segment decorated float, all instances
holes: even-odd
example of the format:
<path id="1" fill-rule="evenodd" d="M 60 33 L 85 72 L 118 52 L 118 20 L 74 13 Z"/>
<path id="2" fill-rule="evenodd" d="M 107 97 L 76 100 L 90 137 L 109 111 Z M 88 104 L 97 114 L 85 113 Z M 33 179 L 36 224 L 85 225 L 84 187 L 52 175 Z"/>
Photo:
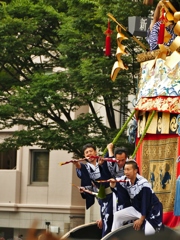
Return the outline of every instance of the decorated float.
<path id="1" fill-rule="evenodd" d="M 164 58 L 146 59 L 145 62 L 143 56 L 139 56 L 139 60 L 141 63 L 141 77 L 139 83 L 139 90 L 137 98 L 137 105 L 135 106 L 138 125 L 137 130 L 137 143 L 142 135 L 144 135 L 142 143 L 137 150 L 136 159 L 140 167 L 142 175 L 150 181 L 153 189 L 163 205 L 164 218 L 163 220 L 165 225 L 173 228 L 178 226 L 180 222 L 180 210 L 174 208 L 179 207 L 178 200 L 178 188 L 178 181 L 177 180 L 180 174 L 180 103 L 180 55 L 177 49 L 168 57 Z M 161 50 L 156 51 L 157 56 L 162 54 Z M 149 124 L 148 128 L 145 127 Z"/>
<path id="2" fill-rule="evenodd" d="M 130 124 L 129 128 L 130 138 L 135 140 L 136 145 L 135 150 L 132 156 L 137 162 L 139 166 L 140 174 L 149 180 L 155 193 L 163 204 L 163 222 L 165 226 L 174 229 L 180 227 L 180 11 L 177 11 L 170 1 L 166 0 L 162 0 L 161 18 L 161 22 L 158 39 L 159 49 L 152 51 L 147 51 L 146 47 L 133 35 L 129 34 L 145 51 L 137 56 L 137 60 L 140 64 L 140 75 L 138 83 L 138 91 L 134 111 L 120 131 L 119 136 L 125 128 L 134 115 L 137 123 Z M 127 39 L 119 29 L 127 31 L 111 14 L 107 14 L 113 21 L 117 23 L 117 43 L 118 45 L 116 54 L 117 60 L 112 68 L 111 78 L 114 82 L 120 70 L 125 68 L 120 56 L 125 53 L 125 47 L 121 45 L 121 41 Z M 167 32 L 165 27 L 168 22 L 173 22 L 173 31 L 175 38 L 171 41 L 171 35 Z M 145 0 L 143 4 L 152 4 L 153 1 Z M 170 42 L 169 47 L 164 43 Z M 170 21 L 166 18 L 167 14 Z"/>
<path id="3" fill-rule="evenodd" d="M 151 182 L 152 187 L 158 197 L 163 205 L 163 221 L 166 226 L 173 228 L 179 227 L 180 221 L 180 201 L 179 190 L 180 186 L 179 182 L 180 170 L 180 47 L 180 12 L 175 11 L 173 7 L 171 8 L 174 13 L 174 33 L 177 35 L 168 48 L 161 44 L 159 45 L 159 49 L 151 52 L 139 54 L 137 58 L 141 65 L 140 77 L 137 98 L 137 103 L 135 107 L 137 123 L 137 145 L 143 135 L 143 140 L 138 149 L 136 155 L 136 160 L 140 167 L 141 174 Z M 163 1 L 166 7 L 171 7 L 169 1 Z"/>
<path id="4" fill-rule="evenodd" d="M 149 180 L 155 193 L 163 204 L 163 222 L 166 229 L 158 234 L 158 238 L 163 239 L 179 239 L 179 235 L 176 231 L 180 225 L 180 54 L 177 47 L 172 53 L 172 54 L 164 58 L 158 57 L 163 55 L 162 49 L 139 55 L 138 60 L 141 64 L 141 76 L 139 82 L 139 89 L 137 97 L 137 102 L 134 113 L 137 120 L 137 129 L 135 126 L 132 132 L 136 129 L 136 148 L 132 156 L 137 162 L 139 166 L 140 174 Z M 119 239 L 129 239 L 129 237 L 133 237 L 135 239 L 147 239 L 141 232 L 135 232 L 131 224 L 130 224 L 108 234 L 102 240 Z M 156 239 L 156 236 L 149 236 L 148 239 Z M 136 125 L 132 124 L 131 127 Z"/>
<path id="5" fill-rule="evenodd" d="M 139 166 L 140 174 L 149 180 L 155 193 L 163 204 L 163 221 L 165 228 L 163 239 L 178 239 L 179 235 L 174 230 L 180 226 L 180 12 L 177 12 L 168 0 L 162 0 L 166 11 L 169 7 L 174 13 L 173 20 L 175 24 L 174 32 L 177 36 L 172 42 L 169 47 L 165 47 L 163 43 L 159 45 L 159 50 L 147 51 L 146 47 L 114 18 L 111 14 L 108 14 L 109 18 L 117 23 L 116 32 L 117 30 L 117 50 L 116 54 L 117 60 L 112 68 L 111 78 L 114 82 L 118 74 L 121 69 L 126 69 L 120 57 L 125 53 L 125 47 L 121 44 L 122 40 L 127 39 L 121 30 L 126 31 L 145 51 L 137 56 L 137 59 L 140 64 L 140 76 L 138 84 L 138 92 L 136 98 L 136 102 L 134 110 L 113 141 L 114 144 L 127 127 L 134 116 L 136 120 L 136 124 L 130 125 L 130 135 L 136 134 L 135 144 L 136 143 L 135 151 L 132 156 L 137 162 Z M 127 239 L 132 236 L 136 239 L 143 238 L 142 233 L 134 233 L 132 223 L 106 235 L 102 240 L 115 239 Z M 76 238 L 83 228 L 87 228 L 87 224 L 81 226 L 77 229 L 71 231 L 64 237 Z M 94 232 L 98 231 L 96 224 L 91 223 L 90 227 L 94 229 Z M 172 36 L 164 35 L 165 41 Z M 108 39 L 111 33 L 108 30 L 107 35 Z M 146 4 L 153 1 L 143 1 Z M 96 239 L 96 236 L 91 236 L 91 239 Z M 106 154 L 106 148 L 102 154 Z M 75 234 L 77 230 L 80 232 Z"/>
<path id="6" fill-rule="evenodd" d="M 130 134 L 136 133 L 136 148 L 132 157 L 135 158 L 139 166 L 140 174 L 149 180 L 155 193 L 163 204 L 163 221 L 165 225 L 171 228 L 177 228 L 180 224 L 180 14 L 168 0 L 162 0 L 163 8 L 166 14 L 169 13 L 169 9 L 174 13 L 170 16 L 175 25 L 173 30 L 176 37 L 167 48 L 163 43 L 169 41 L 171 37 L 166 30 L 161 38 L 158 50 L 150 51 L 146 51 L 138 55 L 137 59 L 140 64 L 140 76 L 138 84 L 138 93 L 136 97 L 136 101 L 135 108 L 133 113 L 137 121 L 137 126 L 131 125 Z M 122 39 L 125 39 L 123 34 L 117 31 L 118 50 L 116 54 L 118 60 L 114 65 L 112 69 L 111 78 L 114 81 L 119 71 L 124 68 L 118 52 L 124 53 L 124 47 L 122 48 L 120 44 Z M 117 26 L 123 28 L 112 15 L 108 14 L 109 17 L 119 25 Z M 143 49 L 147 48 L 134 37 L 134 39 Z M 125 126 L 132 117 L 131 115 Z M 143 1 L 148 4 L 149 1 Z"/>

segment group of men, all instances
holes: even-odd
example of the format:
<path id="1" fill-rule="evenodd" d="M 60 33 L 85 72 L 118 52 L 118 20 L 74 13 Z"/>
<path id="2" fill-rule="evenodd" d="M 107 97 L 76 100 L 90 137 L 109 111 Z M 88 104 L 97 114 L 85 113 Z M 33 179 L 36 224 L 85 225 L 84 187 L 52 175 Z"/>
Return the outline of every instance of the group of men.
<path id="1" fill-rule="evenodd" d="M 114 145 L 111 143 L 107 145 L 109 160 L 101 158 L 94 158 L 97 156 L 96 147 L 91 144 L 86 144 L 83 148 L 84 156 L 87 160 L 87 163 L 73 162 L 76 167 L 77 175 L 81 180 L 81 195 L 86 201 L 86 207 L 87 209 L 93 205 L 95 200 L 95 196 L 83 190 L 89 190 L 96 193 L 100 192 L 101 187 L 104 186 L 105 194 L 104 198 L 96 197 L 100 206 L 101 219 L 97 221 L 98 227 L 102 229 L 102 237 L 132 220 L 133 226 L 135 230 L 144 230 L 145 235 L 153 234 L 162 228 L 162 213 L 163 215 L 162 205 L 153 191 L 149 182 L 143 177 L 139 175 L 137 163 L 133 160 L 129 160 L 126 148 L 122 147 L 116 147 L 113 152 Z M 108 180 L 106 181 L 99 181 L 101 180 Z"/>
<path id="2" fill-rule="evenodd" d="M 84 155 L 87 160 L 86 164 L 75 162 L 77 172 L 77 176 L 81 179 L 81 194 L 84 199 L 86 199 L 86 207 L 87 209 L 94 204 L 94 196 L 84 191 L 86 189 L 95 192 L 100 191 L 102 185 L 104 186 L 106 196 L 102 199 L 98 197 L 98 202 L 100 206 L 101 220 L 97 221 L 98 227 L 102 229 L 102 237 L 110 232 L 115 230 L 124 224 L 130 221 L 133 221 L 133 226 L 135 230 L 143 230 L 146 235 L 150 235 L 161 229 L 163 225 L 162 222 L 163 209 L 161 203 L 155 194 L 148 180 L 139 174 L 137 163 L 133 160 L 128 160 L 128 154 L 126 148 L 114 148 L 113 144 L 111 143 L 107 145 L 109 159 L 110 158 L 115 158 L 116 162 L 110 161 L 105 161 L 100 158 L 90 158 L 93 156 L 97 156 L 96 147 L 91 144 L 86 144 L 83 148 Z M 174 28 L 175 24 L 173 15 L 174 13 L 171 8 L 164 14 L 162 10 L 164 7 L 164 1 L 160 0 L 158 3 L 154 13 L 154 17 L 150 26 L 147 39 L 150 46 L 150 50 L 154 50 L 159 48 L 158 41 L 158 37 L 160 33 L 160 28 L 161 24 L 165 24 L 165 32 L 169 34 L 167 39 L 162 43 L 166 46 L 169 46 L 175 38 Z M 179 0 L 170 0 L 170 4 L 176 9 L 176 11 L 180 10 L 180 4 Z M 100 184 L 99 180 L 109 180 Z"/>

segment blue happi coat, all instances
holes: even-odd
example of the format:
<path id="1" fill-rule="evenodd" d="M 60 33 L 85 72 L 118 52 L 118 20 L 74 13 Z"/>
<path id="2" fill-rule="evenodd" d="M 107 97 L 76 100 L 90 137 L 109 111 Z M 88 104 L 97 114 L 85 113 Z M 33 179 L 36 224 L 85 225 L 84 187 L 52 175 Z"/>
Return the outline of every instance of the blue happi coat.
<path id="1" fill-rule="evenodd" d="M 143 177 L 138 174 L 137 173 L 136 179 L 134 185 L 131 185 L 130 181 L 126 182 L 121 182 L 117 185 L 117 191 L 120 196 L 120 190 L 118 190 L 119 188 L 123 187 L 128 193 L 130 197 L 132 206 L 139 212 L 142 214 L 140 215 L 146 216 L 146 218 L 149 222 L 156 230 L 160 230 L 162 226 L 162 221 L 163 211 L 162 204 L 157 197 L 151 187 L 149 182 Z M 122 177 L 117 179 L 124 180 L 128 180 L 126 176 L 122 176 Z"/>
<path id="2" fill-rule="evenodd" d="M 110 172 L 106 169 L 105 170 L 105 165 L 99 166 L 97 162 L 96 166 L 95 166 L 89 163 L 85 164 L 81 163 L 81 169 L 77 169 L 77 175 L 81 180 L 81 186 L 82 186 L 89 190 L 96 192 L 100 189 L 100 184 L 95 181 L 99 180 L 106 180 L 111 178 L 112 176 Z M 102 199 L 97 199 L 100 206 L 100 210 L 101 218 L 103 222 L 102 237 L 104 236 L 111 231 L 112 224 L 113 220 L 113 194 L 109 186 L 108 182 L 104 183 L 100 183 L 105 187 L 106 197 Z M 95 196 L 87 193 L 81 193 L 82 197 L 87 200 L 86 201 L 86 207 L 87 209 L 93 205 L 95 200 Z M 122 203 L 121 205 L 125 204 L 126 206 L 130 203 L 128 194 L 126 195 L 124 194 L 122 198 Z M 124 189 L 121 190 L 124 191 Z"/>

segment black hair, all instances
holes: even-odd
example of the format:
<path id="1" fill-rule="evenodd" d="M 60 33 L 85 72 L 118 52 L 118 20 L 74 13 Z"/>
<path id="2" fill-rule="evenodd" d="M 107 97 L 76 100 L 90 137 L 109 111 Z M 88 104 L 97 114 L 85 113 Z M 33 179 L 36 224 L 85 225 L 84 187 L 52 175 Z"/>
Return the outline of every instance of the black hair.
<path id="1" fill-rule="evenodd" d="M 133 160 L 129 160 L 125 162 L 125 165 L 132 165 L 132 166 L 134 170 L 137 169 L 138 170 L 139 169 L 137 164 L 136 161 Z"/>
<path id="2" fill-rule="evenodd" d="M 96 146 L 90 143 L 88 143 L 84 145 L 82 149 L 83 150 L 83 154 L 84 152 L 87 148 L 93 148 L 96 152 Z"/>
<path id="3" fill-rule="evenodd" d="M 125 153 L 125 156 L 128 157 L 128 153 L 126 148 L 124 147 L 117 147 L 116 149 L 115 147 L 114 154 L 115 158 L 117 154 L 118 154 L 122 155 L 120 154 Z"/>

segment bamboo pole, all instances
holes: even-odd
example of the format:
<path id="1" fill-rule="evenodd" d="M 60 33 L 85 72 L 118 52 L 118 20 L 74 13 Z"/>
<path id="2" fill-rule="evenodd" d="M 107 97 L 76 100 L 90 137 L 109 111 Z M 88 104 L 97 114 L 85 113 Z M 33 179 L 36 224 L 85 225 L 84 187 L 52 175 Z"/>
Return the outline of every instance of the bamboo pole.
<path id="1" fill-rule="evenodd" d="M 134 158 L 143 140 L 149 127 L 154 116 L 156 111 L 154 109 L 148 121 L 144 130 L 138 143 L 131 157 L 132 157 L 132 160 Z"/>
<path id="2" fill-rule="evenodd" d="M 117 134 L 115 138 L 113 139 L 112 143 L 115 144 L 125 129 L 130 121 L 134 115 L 136 111 L 137 110 L 134 110 L 126 121 L 123 126 Z M 105 155 L 107 151 L 107 146 L 104 150 L 102 155 L 104 156 Z"/>

